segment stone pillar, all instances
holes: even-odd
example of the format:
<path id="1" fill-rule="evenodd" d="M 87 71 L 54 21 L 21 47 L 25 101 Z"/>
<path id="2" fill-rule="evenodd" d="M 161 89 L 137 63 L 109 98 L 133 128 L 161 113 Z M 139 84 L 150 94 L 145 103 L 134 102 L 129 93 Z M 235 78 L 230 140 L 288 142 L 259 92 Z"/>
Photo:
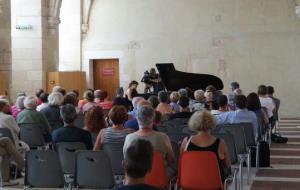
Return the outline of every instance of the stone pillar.
<path id="1" fill-rule="evenodd" d="M 60 4 L 61 0 L 11 0 L 11 18 L 12 22 L 11 26 L 12 46 L 12 95 L 21 90 L 29 94 L 33 94 L 37 88 L 41 88 L 46 89 L 46 73 L 49 71 L 57 71 L 58 55 L 58 31 L 59 17 L 58 19 Z"/>
<path id="2" fill-rule="evenodd" d="M 5 85 L 0 88 L 7 87 L 4 89 L 0 89 L 1 90 L 0 94 L 9 93 L 10 80 L 11 76 L 11 37 L 10 32 L 11 34 L 11 30 L 10 9 L 10 0 L 0 0 L 0 75 L 4 75 L 7 80 L 5 81 Z"/>

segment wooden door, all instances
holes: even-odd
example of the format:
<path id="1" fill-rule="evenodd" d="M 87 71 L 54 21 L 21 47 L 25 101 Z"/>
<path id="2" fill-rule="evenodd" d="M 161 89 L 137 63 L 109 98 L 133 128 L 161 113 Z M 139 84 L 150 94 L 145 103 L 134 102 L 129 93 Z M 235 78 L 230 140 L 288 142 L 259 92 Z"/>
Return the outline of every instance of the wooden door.
<path id="1" fill-rule="evenodd" d="M 115 92 L 116 90 L 119 86 L 119 60 L 117 59 L 100 59 L 98 60 L 94 60 L 93 65 L 94 89 L 98 89 L 107 91 L 108 93 L 108 99 L 111 100 L 115 97 Z"/>

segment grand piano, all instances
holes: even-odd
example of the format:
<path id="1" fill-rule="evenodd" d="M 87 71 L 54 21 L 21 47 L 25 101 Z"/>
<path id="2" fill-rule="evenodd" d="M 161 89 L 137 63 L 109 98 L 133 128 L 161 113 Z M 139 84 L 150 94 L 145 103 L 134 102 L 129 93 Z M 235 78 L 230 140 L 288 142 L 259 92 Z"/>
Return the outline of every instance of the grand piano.
<path id="1" fill-rule="evenodd" d="M 215 76 L 207 74 L 200 74 L 190 73 L 178 71 L 175 68 L 173 63 L 157 63 L 156 66 L 160 75 L 161 79 L 165 86 L 168 91 L 176 91 L 180 89 L 180 88 L 184 88 L 188 87 L 192 89 L 194 91 L 200 89 L 206 90 L 205 89 L 208 85 L 212 85 L 218 90 L 222 90 L 224 87 L 223 83 L 221 79 Z"/>

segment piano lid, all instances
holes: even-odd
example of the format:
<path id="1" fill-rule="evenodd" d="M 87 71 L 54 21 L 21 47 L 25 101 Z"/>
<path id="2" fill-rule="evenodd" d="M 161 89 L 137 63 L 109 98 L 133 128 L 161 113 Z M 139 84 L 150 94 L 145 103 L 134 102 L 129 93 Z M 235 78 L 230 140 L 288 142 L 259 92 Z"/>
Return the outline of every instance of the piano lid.
<path id="1" fill-rule="evenodd" d="M 180 88 L 184 88 L 188 87 L 192 89 L 194 91 L 200 89 L 201 89 L 205 90 L 208 85 L 212 85 L 218 90 L 222 90 L 224 87 L 222 80 L 216 76 L 207 74 L 200 74 L 190 73 L 178 71 L 175 68 L 173 63 L 157 63 L 156 66 L 160 75 L 161 79 L 168 91 L 176 91 L 180 89 Z"/>

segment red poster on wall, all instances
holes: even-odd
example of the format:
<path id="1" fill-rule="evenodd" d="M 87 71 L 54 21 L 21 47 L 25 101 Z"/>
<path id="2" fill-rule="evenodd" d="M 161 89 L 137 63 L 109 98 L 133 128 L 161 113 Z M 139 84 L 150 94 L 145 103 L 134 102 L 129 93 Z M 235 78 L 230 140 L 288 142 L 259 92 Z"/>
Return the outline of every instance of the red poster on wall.
<path id="1" fill-rule="evenodd" d="M 103 75 L 106 76 L 113 76 L 114 74 L 114 69 L 112 68 L 104 68 L 103 71 Z"/>

